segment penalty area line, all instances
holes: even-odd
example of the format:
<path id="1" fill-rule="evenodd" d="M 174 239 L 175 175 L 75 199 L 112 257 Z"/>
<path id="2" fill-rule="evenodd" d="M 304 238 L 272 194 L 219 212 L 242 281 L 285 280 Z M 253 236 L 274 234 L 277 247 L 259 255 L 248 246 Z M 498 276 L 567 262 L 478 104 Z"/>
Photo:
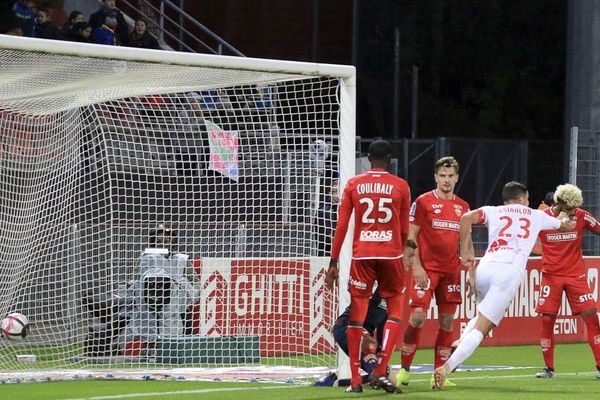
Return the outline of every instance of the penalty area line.
<path id="1" fill-rule="evenodd" d="M 188 394 L 200 394 L 222 392 L 231 392 L 238 391 L 259 390 L 283 389 L 294 388 L 299 388 L 300 386 L 281 385 L 281 386 L 244 387 L 226 388 L 203 389 L 172 391 L 150 392 L 131 393 L 116 395 L 93 396 L 89 397 L 83 397 L 64 399 L 65 400 L 101 400 L 124 399 L 129 399 L 150 397 L 169 396 Z"/>

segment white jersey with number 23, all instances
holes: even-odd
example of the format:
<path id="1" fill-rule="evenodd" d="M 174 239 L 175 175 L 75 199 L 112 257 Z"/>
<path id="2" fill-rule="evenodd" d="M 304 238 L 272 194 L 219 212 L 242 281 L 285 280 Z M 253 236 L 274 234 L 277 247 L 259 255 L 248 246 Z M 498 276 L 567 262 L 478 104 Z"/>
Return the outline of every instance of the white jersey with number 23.
<path id="1" fill-rule="evenodd" d="M 513 264 L 524 269 L 528 258 L 541 230 L 554 230 L 559 228 L 561 224 L 560 220 L 541 211 L 519 204 L 508 204 L 499 206 L 485 206 L 480 208 L 481 215 L 479 223 L 484 223 L 488 229 L 488 246 L 482 260 Z"/>

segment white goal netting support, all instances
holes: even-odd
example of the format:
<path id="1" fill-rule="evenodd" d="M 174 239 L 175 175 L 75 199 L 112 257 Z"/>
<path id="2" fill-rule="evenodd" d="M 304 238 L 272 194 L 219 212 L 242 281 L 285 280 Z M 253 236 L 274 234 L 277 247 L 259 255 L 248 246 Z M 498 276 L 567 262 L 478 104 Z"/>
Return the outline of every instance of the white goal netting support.
<path id="1" fill-rule="evenodd" d="M 0 339 L 0 371 L 83 370 L 209 368 L 212 373 L 228 367 L 280 368 L 276 374 L 291 376 L 288 367 L 331 367 L 337 364 L 337 350 L 330 332 L 341 307 L 337 292 L 332 295 L 323 287 L 336 205 L 330 189 L 354 174 L 355 118 L 355 72 L 353 67 L 178 53 L 0 36 L 0 273 L 0 318 L 11 312 L 23 313 L 30 321 L 30 330 L 25 340 Z M 257 377 L 255 372 L 224 372 L 220 375 Z M 342 256 L 349 260 L 350 250 L 347 243 Z"/>

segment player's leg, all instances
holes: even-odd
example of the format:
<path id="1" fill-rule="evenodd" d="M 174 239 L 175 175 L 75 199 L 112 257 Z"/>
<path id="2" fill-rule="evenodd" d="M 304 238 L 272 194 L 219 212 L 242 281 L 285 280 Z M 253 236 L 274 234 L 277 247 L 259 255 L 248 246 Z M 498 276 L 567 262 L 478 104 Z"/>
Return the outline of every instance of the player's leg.
<path id="1" fill-rule="evenodd" d="M 360 373 L 360 364 L 361 344 L 364 320 L 366 316 L 375 276 L 372 266 L 366 260 L 353 260 L 351 267 L 348 288 L 351 297 L 348 326 L 346 331 L 346 335 L 351 372 L 351 385 L 348 390 L 356 392 L 362 391 L 362 379 Z"/>
<path id="2" fill-rule="evenodd" d="M 488 262 L 482 262 L 478 265 L 476 284 L 487 289 L 485 294 L 478 306 L 478 316 L 474 329 L 462 338 L 461 342 L 445 364 L 435 370 L 433 389 L 441 389 L 448 375 L 459 365 L 469 358 L 480 344 L 484 337 L 490 332 L 493 327 L 498 326 L 503 317 L 505 311 L 514 297 L 522 279 L 523 272 L 512 268 L 506 268 L 506 264 L 500 264 Z"/>
<path id="3" fill-rule="evenodd" d="M 462 301 L 460 286 L 460 271 L 456 271 L 449 273 L 443 273 L 435 290 L 435 294 L 439 315 L 439 328 L 434 350 L 434 369 L 439 367 L 445 363 L 450 355 L 451 348 L 453 340 L 454 316 L 457 307 Z"/>
<path id="4" fill-rule="evenodd" d="M 394 350 L 400 333 L 405 289 L 405 275 L 401 260 L 377 260 L 376 272 L 379 288 L 379 292 L 382 298 L 386 299 L 388 313 L 388 317 L 384 327 L 382 348 L 380 354 L 380 360 L 372 374 L 371 381 L 371 385 L 375 388 L 384 390 L 390 393 L 401 393 L 402 391 L 390 382 L 387 378 L 387 372 L 389 361 Z"/>
<path id="5" fill-rule="evenodd" d="M 410 369 L 419 344 L 423 325 L 426 319 L 426 312 L 429 308 L 432 297 L 438 281 L 438 274 L 428 272 L 429 279 L 429 285 L 426 289 L 416 285 L 413 278 L 410 293 L 410 306 L 411 312 L 408 324 L 404 331 L 403 342 L 401 353 L 401 368 L 396 376 L 397 382 L 403 385 L 408 385 L 410 378 Z"/>
<path id="6" fill-rule="evenodd" d="M 568 300 L 574 314 L 580 314 L 586 326 L 587 332 L 588 343 L 593 353 L 596 364 L 596 377 L 600 380 L 600 324 L 598 319 L 597 312 L 592 290 L 588 285 L 586 277 L 580 277 L 578 278 L 566 278 L 564 285 Z"/>
<path id="7" fill-rule="evenodd" d="M 539 378 L 552 378 L 554 374 L 554 348 L 555 344 L 554 335 L 554 325 L 562 299 L 563 287 L 561 278 L 548 274 L 543 274 L 541 283 L 536 311 L 541 317 L 541 321 L 540 344 L 545 365 L 545 369 L 535 375 Z"/>
<path id="8" fill-rule="evenodd" d="M 583 319 L 587 329 L 588 344 L 592 350 L 593 354 L 596 364 L 596 378 L 600 380 L 600 324 L 598 319 L 596 307 L 592 309 L 588 309 L 580 313 Z"/>

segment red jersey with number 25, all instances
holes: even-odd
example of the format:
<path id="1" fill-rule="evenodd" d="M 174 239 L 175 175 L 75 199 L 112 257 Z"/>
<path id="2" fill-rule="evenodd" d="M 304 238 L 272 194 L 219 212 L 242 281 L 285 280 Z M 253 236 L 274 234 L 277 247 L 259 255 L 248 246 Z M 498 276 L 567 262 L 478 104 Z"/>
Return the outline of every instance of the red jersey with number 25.
<path id="1" fill-rule="evenodd" d="M 367 172 L 352 178 L 348 181 L 343 192 L 339 208 L 337 225 L 332 245 L 331 259 L 339 259 L 341 248 L 348 229 L 350 217 L 354 209 L 355 219 L 353 242 L 353 259 L 396 259 L 401 257 L 408 234 L 408 218 L 410 202 L 410 191 L 407 181 L 379 168 L 373 168 Z"/>
<path id="2" fill-rule="evenodd" d="M 581 244 L 585 230 L 587 229 L 595 233 L 600 232 L 600 224 L 596 218 L 590 213 L 578 207 L 571 218 L 576 224 L 574 231 L 563 232 L 554 230 L 544 231 L 540 232 L 539 238 L 542 245 L 542 272 L 556 275 L 577 277 L 586 273 L 586 268 L 584 264 Z M 543 211 L 549 215 L 554 216 L 553 210 L 554 206 Z"/>
<path id="3" fill-rule="evenodd" d="M 411 208 L 409 218 L 411 223 L 420 227 L 417 239 L 420 259 L 423 267 L 429 271 L 447 272 L 459 270 L 461 266 L 460 259 L 458 255 L 458 247 L 461 216 L 469 210 L 469 204 L 454 194 L 452 199 L 441 199 L 435 190 L 423 194 L 416 199 Z"/>

